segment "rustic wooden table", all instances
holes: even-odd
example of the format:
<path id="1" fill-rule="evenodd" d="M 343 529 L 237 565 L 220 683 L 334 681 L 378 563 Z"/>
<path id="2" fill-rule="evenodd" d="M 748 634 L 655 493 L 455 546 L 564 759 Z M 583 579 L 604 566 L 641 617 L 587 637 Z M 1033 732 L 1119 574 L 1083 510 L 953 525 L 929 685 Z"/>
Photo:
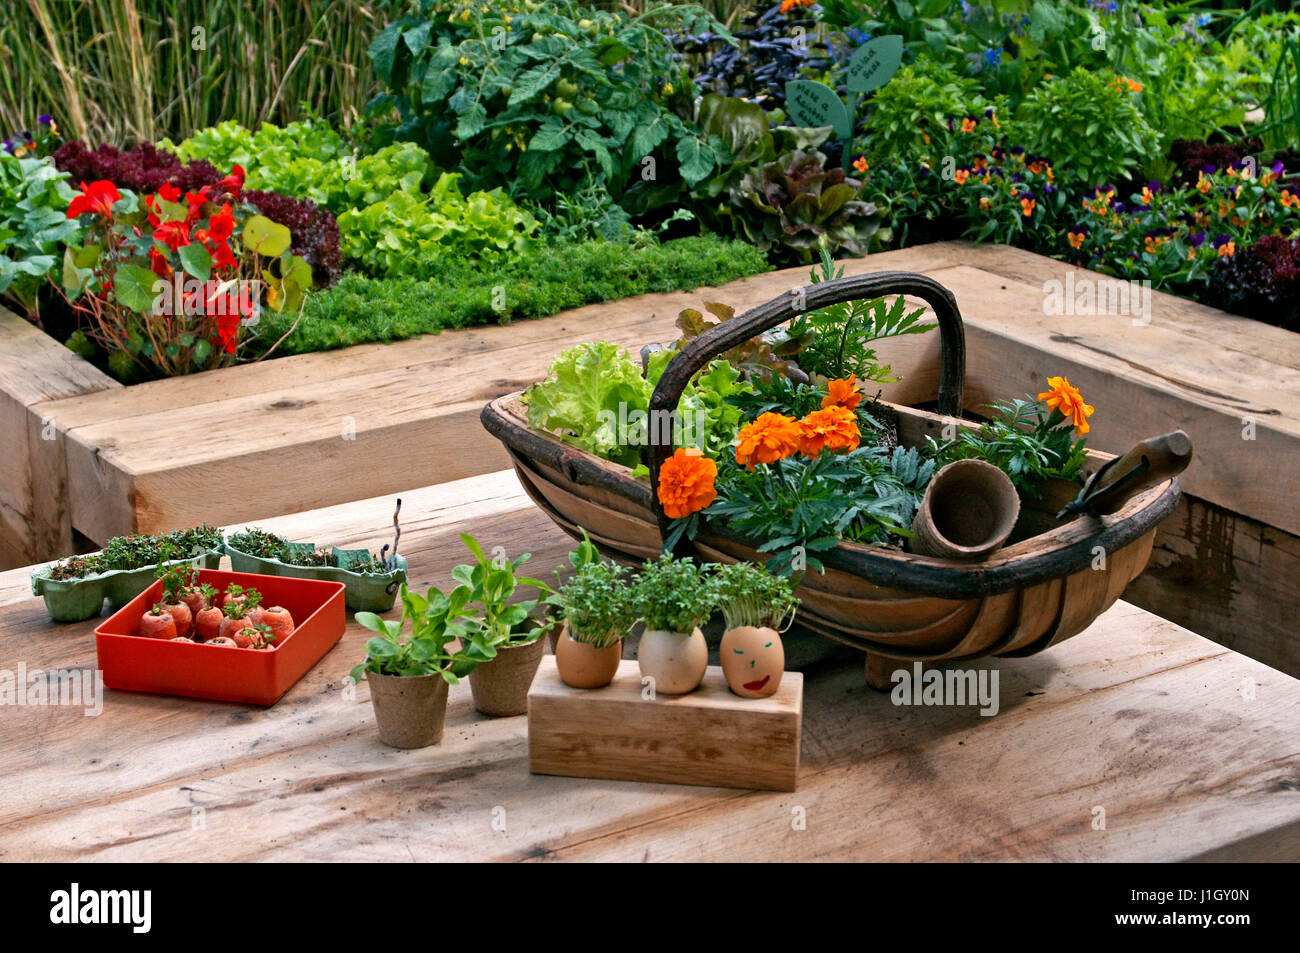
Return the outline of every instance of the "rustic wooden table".
<path id="1" fill-rule="evenodd" d="M 803 759 L 799 790 L 786 794 L 536 776 L 527 771 L 526 718 L 490 719 L 474 713 L 467 684 L 452 690 L 444 742 L 416 752 L 388 749 L 377 738 L 365 685 L 347 694 L 343 678 L 360 656 L 365 631 L 352 624 L 341 643 L 272 709 L 110 691 L 98 718 L 70 708 L 0 707 L 0 858 L 7 860 L 988 860 L 1300 860 L 1300 682 L 1122 602 L 1080 636 L 1033 658 L 995 661 L 1001 677 L 1000 712 L 984 718 L 972 707 L 899 707 L 864 685 L 860 657 L 833 652 L 805 668 Z M 406 493 L 403 544 L 415 586 L 450 583 L 449 570 L 465 556 L 457 534 L 470 530 L 486 545 L 531 550 L 536 575 L 562 562 L 570 541 L 527 501 L 510 473 L 500 473 Z M 28 590 L 26 569 L 0 574 L 0 671 L 95 667 L 93 624 L 53 625 Z M 296 539 L 374 546 L 386 539 L 392 500 L 385 498 L 261 522 Z"/>

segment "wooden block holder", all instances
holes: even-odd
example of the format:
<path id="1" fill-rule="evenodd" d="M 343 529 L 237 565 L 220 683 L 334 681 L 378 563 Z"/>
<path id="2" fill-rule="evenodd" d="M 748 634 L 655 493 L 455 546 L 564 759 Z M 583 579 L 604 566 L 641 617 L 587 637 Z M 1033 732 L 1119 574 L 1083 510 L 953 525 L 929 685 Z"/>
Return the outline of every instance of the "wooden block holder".
<path id="1" fill-rule="evenodd" d="M 575 777 L 785 791 L 796 790 L 800 751 L 803 674 L 786 671 L 776 694 L 766 699 L 743 699 L 730 692 L 719 666 L 710 666 L 700 687 L 687 695 L 644 697 L 638 663 L 624 659 L 611 685 L 593 690 L 574 689 L 561 682 L 552 655 L 545 656 L 528 696 L 529 767 L 533 773 Z"/>

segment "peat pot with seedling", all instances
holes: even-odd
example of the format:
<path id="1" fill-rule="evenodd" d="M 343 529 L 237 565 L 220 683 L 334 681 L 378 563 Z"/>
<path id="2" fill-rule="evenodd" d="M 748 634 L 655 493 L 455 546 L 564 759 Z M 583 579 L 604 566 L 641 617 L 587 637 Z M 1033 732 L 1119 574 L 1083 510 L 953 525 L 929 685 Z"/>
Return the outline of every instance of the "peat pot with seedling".
<path id="1" fill-rule="evenodd" d="M 424 597 L 408 590 L 404 582 L 400 589 L 402 619 L 390 622 L 371 612 L 356 612 L 355 621 L 377 634 L 366 641 L 366 659 L 351 671 L 353 682 L 359 682 L 363 673 L 367 679 L 381 742 L 396 748 L 422 748 L 439 742 L 443 734 L 449 687 L 470 673 L 478 661 L 452 643 L 468 634 L 465 611 L 470 598 L 470 587 L 461 584 L 446 595 L 433 586 Z"/>
<path id="2" fill-rule="evenodd" d="M 471 590 L 469 607 L 475 613 L 466 619 L 467 649 L 476 658 L 483 659 L 469 675 L 475 707 L 481 713 L 493 716 L 514 716 L 526 713 L 528 693 L 542 658 L 548 626 L 534 615 L 540 598 L 511 602 L 520 585 L 531 587 L 541 594 L 551 592 L 550 588 L 539 580 L 516 575 L 531 554 L 524 554 L 512 561 L 505 558 L 489 559 L 473 535 L 462 534 L 461 539 L 477 560 L 474 565 L 459 565 L 452 570 L 452 577 Z"/>

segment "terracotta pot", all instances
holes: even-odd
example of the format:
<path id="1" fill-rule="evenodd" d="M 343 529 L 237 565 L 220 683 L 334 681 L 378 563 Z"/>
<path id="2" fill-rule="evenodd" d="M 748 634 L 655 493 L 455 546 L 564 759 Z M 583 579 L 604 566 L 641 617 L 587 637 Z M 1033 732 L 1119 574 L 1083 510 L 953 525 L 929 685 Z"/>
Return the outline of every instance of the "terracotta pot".
<path id="1" fill-rule="evenodd" d="M 915 553 L 957 560 L 981 560 L 1000 548 L 1014 529 L 1020 508 L 1019 497 L 1009 477 L 996 467 L 981 460 L 957 460 L 942 468 L 931 480 L 911 528 L 915 535 L 908 548 Z"/>
<path id="2" fill-rule="evenodd" d="M 393 676 L 367 671 L 366 674 L 380 739 L 383 743 L 396 748 L 422 748 L 439 742 L 443 736 L 448 695 L 448 684 L 440 675 L 414 676 Z"/>
<path id="3" fill-rule="evenodd" d="M 741 697 L 754 698 L 768 697 L 778 690 L 784 670 L 785 660 L 784 650 L 780 635 L 776 630 L 766 627 L 741 626 L 725 631 L 720 644 L 719 653 L 723 672 L 731 691 Z"/>
<path id="4" fill-rule="evenodd" d="M 667 694 L 685 694 L 697 688 L 703 680 L 708 665 L 708 647 L 703 635 L 698 627 L 688 634 L 647 629 L 640 637 L 637 652 L 637 658 L 642 676 L 652 678 L 655 692 Z"/>
<path id="5" fill-rule="evenodd" d="M 576 688 L 598 688 L 609 684 L 617 671 L 622 653 L 622 640 L 618 641 L 608 647 L 600 648 L 588 643 L 575 641 L 568 635 L 567 625 L 558 639 L 555 653 L 557 670 L 564 683 Z"/>
<path id="6" fill-rule="evenodd" d="M 474 668 L 469 677 L 475 707 L 480 713 L 500 717 L 526 714 L 528 704 L 528 693 L 544 652 L 545 640 L 537 637 L 533 642 L 521 645 L 499 647 L 495 658 Z"/>

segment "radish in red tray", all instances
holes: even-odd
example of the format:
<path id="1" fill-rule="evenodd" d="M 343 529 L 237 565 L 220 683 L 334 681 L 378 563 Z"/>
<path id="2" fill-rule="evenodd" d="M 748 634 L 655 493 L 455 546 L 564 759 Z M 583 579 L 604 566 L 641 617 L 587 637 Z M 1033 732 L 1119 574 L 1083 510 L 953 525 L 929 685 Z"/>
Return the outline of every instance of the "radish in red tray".
<path id="1" fill-rule="evenodd" d="M 210 605 L 196 614 L 194 622 L 194 631 L 197 641 L 207 642 L 218 637 L 224 616 L 221 608 L 215 605 Z"/>
<path id="2" fill-rule="evenodd" d="M 171 613 L 160 603 L 155 605 L 142 616 L 139 631 L 139 635 L 146 638 L 169 639 L 176 639 L 178 635 L 174 619 Z"/>
<path id="3" fill-rule="evenodd" d="M 195 577 L 196 569 L 192 566 L 169 566 L 161 565 L 156 573 L 163 585 L 162 603 L 174 620 L 177 637 L 187 637 L 192 629 L 193 615 L 191 608 L 184 600 L 184 594 L 190 587 Z"/>
<path id="4" fill-rule="evenodd" d="M 190 609 L 192 617 L 196 622 L 200 612 L 211 606 L 213 597 L 217 594 L 217 590 L 208 583 L 196 585 L 190 585 L 181 590 L 181 598 Z"/>
<path id="5" fill-rule="evenodd" d="M 248 617 L 259 606 L 261 595 L 256 589 L 246 589 L 233 584 L 227 590 L 227 600 L 222 610 L 225 617 L 220 624 L 219 636 L 230 638 L 241 648 L 251 647 L 251 635 L 243 635 L 243 630 L 252 626 L 254 622 Z M 232 599 L 230 590 L 239 590 Z"/>
<path id="6" fill-rule="evenodd" d="M 227 588 L 218 605 L 223 609 L 227 606 L 233 603 L 242 603 L 247 597 L 247 593 L 254 590 L 247 590 L 242 586 L 232 582 Z"/>
<path id="7" fill-rule="evenodd" d="M 229 638 L 219 636 L 208 641 L 205 644 L 214 646 L 236 648 L 237 646 L 235 642 Z"/>
<path id="8" fill-rule="evenodd" d="M 249 636 L 251 643 L 249 647 L 259 650 L 270 649 L 279 643 L 279 639 L 268 624 L 259 621 L 248 628 L 242 630 L 239 634 Z"/>
<path id="9" fill-rule="evenodd" d="M 288 610 L 281 606 L 259 607 L 249 613 L 249 617 L 255 625 L 259 624 L 266 625 L 273 637 L 274 644 L 280 644 L 294 631 L 294 622 Z"/>

